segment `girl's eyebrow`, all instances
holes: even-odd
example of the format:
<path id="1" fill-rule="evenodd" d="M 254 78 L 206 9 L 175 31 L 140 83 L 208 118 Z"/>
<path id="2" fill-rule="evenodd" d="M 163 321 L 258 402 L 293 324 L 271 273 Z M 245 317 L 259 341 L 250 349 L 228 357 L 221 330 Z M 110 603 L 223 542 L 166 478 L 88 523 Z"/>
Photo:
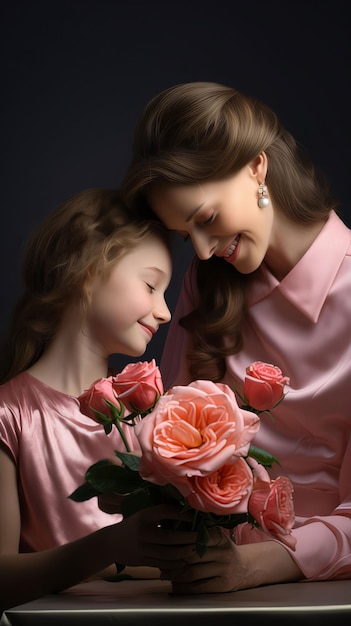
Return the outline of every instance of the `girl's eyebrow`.
<path id="1" fill-rule="evenodd" d="M 191 214 L 187 217 L 185 221 L 188 222 L 191 220 L 198 210 L 200 210 L 205 203 L 203 201 L 203 203 L 194 209 L 192 210 Z"/>
<path id="2" fill-rule="evenodd" d="M 159 274 L 162 275 L 166 275 L 166 271 L 158 267 L 153 266 L 149 266 L 144 268 L 146 269 L 144 270 L 149 270 L 154 271 Z"/>

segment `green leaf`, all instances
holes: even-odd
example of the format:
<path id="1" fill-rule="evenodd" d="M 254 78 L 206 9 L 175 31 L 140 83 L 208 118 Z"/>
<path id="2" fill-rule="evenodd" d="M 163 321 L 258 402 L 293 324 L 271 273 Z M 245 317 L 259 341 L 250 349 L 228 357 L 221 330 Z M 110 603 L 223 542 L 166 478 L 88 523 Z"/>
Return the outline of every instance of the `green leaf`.
<path id="1" fill-rule="evenodd" d="M 208 539 L 209 541 L 209 535 L 208 531 L 207 526 L 202 519 L 198 525 L 197 531 L 197 535 L 195 547 L 197 553 L 200 558 L 204 555 L 207 549 Z"/>
<path id="2" fill-rule="evenodd" d="M 263 412 L 250 406 L 251 405 L 243 404 L 245 405 L 241 406 L 241 409 L 246 410 L 252 413 L 254 413 L 258 415 Z"/>
<path id="3" fill-rule="evenodd" d="M 158 486 L 159 498 L 161 502 L 172 502 L 170 503 L 176 502 L 185 505 L 185 501 L 184 497 L 177 488 L 171 484 L 167 484 L 162 486 Z"/>
<path id="4" fill-rule="evenodd" d="M 222 516 L 211 513 L 206 514 L 205 522 L 207 527 L 220 526 L 224 528 L 230 529 L 240 524 L 248 521 L 248 514 L 246 513 L 231 514 Z"/>
<path id="5" fill-rule="evenodd" d="M 268 467 L 272 467 L 274 462 L 280 465 L 280 463 L 278 459 L 268 452 L 255 446 L 250 445 L 248 453 L 248 456 L 253 458 L 257 460 L 261 465 Z"/>
<path id="6" fill-rule="evenodd" d="M 139 469 L 140 461 L 140 457 L 137 456 L 130 453 L 115 451 L 115 455 L 121 460 L 123 464 L 131 470 L 137 472 Z"/>
<path id="7" fill-rule="evenodd" d="M 82 502 L 92 498 L 100 494 L 100 491 L 97 490 L 88 483 L 86 482 L 78 487 L 74 492 L 67 497 L 76 502 Z"/>
<path id="8" fill-rule="evenodd" d="M 164 486 L 160 486 L 147 481 L 142 481 L 138 488 L 133 490 L 124 497 L 121 504 L 121 511 L 124 517 L 127 517 L 136 512 L 142 509 L 159 504 L 163 504 L 168 502 L 181 504 L 182 508 L 184 505 L 184 499 L 182 495 L 175 487 L 169 484 Z"/>
<path id="9" fill-rule="evenodd" d="M 93 410 L 95 414 L 98 419 L 98 422 L 105 426 L 106 425 L 111 424 L 112 426 L 112 418 L 101 412 L 96 409 L 93 409 Z"/>
<path id="10" fill-rule="evenodd" d="M 137 472 L 132 471 L 127 468 L 118 466 L 105 461 L 106 462 L 99 462 L 89 468 L 85 475 L 86 480 L 90 485 L 101 493 L 112 492 L 122 494 L 126 494 L 131 492 L 141 485 L 144 482 Z"/>
<path id="11" fill-rule="evenodd" d="M 105 402 L 110 408 L 115 419 L 119 420 L 123 420 L 125 408 L 124 404 L 118 399 L 117 401 L 119 402 L 120 408 L 119 408 L 113 403 L 109 400 L 105 398 Z"/>
<path id="12" fill-rule="evenodd" d="M 115 562 L 116 567 L 117 571 L 117 575 L 118 575 L 124 570 L 126 566 L 123 564 L 121 564 L 117 562 Z"/>
<path id="13" fill-rule="evenodd" d="M 127 425 L 131 427 L 134 427 L 135 425 L 135 419 L 140 416 L 140 412 L 133 412 L 122 418 L 124 419 L 120 420 L 121 421 Z"/>

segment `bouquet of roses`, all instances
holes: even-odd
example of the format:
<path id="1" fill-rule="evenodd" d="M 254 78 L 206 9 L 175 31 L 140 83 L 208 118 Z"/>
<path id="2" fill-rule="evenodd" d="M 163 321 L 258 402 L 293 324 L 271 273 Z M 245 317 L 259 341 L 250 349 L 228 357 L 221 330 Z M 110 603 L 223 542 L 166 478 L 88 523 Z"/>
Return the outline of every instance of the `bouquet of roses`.
<path id="1" fill-rule="evenodd" d="M 174 386 L 165 393 L 160 372 L 154 360 L 148 362 L 130 363 L 119 374 L 98 380 L 79 397 L 81 412 L 102 424 L 107 435 L 116 426 L 121 436 L 127 451 L 115 453 L 121 463 L 117 465 L 107 459 L 97 462 L 87 470 L 84 483 L 69 496 L 79 502 L 104 493 L 112 492 L 121 495 L 121 514 L 127 516 L 145 507 L 167 502 L 175 502 L 184 509 L 193 511 L 192 527 L 197 533 L 196 549 L 199 555 L 205 553 L 209 527 L 217 525 L 232 530 L 238 523 L 249 522 L 294 549 L 295 540 L 290 533 L 294 523 L 293 490 L 290 480 L 283 476 L 271 481 L 266 468 L 279 461 L 267 451 L 258 448 L 251 443 L 260 426 L 259 412 L 268 412 L 284 398 L 284 388 L 289 382 L 278 367 L 260 362 L 255 362 L 247 368 L 244 384 L 244 396 L 240 407 L 234 393 L 227 385 L 206 380 L 197 380 L 185 386 Z M 123 430 L 133 426 L 140 452 L 131 452 Z"/>

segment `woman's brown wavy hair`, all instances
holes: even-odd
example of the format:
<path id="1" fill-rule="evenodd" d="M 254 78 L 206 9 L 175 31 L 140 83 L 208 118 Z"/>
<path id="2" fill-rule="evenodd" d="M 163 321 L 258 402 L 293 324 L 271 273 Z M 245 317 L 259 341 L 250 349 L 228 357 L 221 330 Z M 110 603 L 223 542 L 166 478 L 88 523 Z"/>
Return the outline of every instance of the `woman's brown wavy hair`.
<path id="1" fill-rule="evenodd" d="M 159 221 L 146 219 L 131 213 L 122 201 L 118 190 L 108 189 L 86 189 L 62 204 L 49 214 L 29 238 L 25 247 L 22 265 L 24 291 L 13 311 L 8 334 L 4 339 L 0 357 L 0 382 L 4 382 L 27 368 L 36 362 L 57 331 L 67 307 L 76 300 L 84 306 L 85 288 L 90 279 L 99 272 L 106 277 L 118 261 L 151 234 L 156 234 L 169 246 L 169 234 Z"/>
<path id="2" fill-rule="evenodd" d="M 233 175 L 264 151 L 267 155 L 268 167 L 266 182 L 274 207 L 293 221 L 301 224 L 326 219 L 335 202 L 330 195 L 327 182 L 288 131 L 284 129 L 276 114 L 264 103 L 231 87 L 209 82 L 196 82 L 177 85 L 160 93 L 147 104 L 136 125 L 132 159 L 121 187 L 124 199 L 128 205 L 145 213 L 149 212 L 148 197 L 151 186 L 161 182 L 174 185 L 191 185 L 206 181 L 220 180 Z M 225 355 L 238 352 L 241 348 L 241 327 L 245 309 L 244 284 L 250 277 L 242 277 L 231 265 L 213 256 L 210 260 L 197 262 L 197 275 L 200 298 L 199 307 L 180 322 L 193 334 L 193 347 L 188 356 L 192 376 L 221 380 L 225 371 Z"/>

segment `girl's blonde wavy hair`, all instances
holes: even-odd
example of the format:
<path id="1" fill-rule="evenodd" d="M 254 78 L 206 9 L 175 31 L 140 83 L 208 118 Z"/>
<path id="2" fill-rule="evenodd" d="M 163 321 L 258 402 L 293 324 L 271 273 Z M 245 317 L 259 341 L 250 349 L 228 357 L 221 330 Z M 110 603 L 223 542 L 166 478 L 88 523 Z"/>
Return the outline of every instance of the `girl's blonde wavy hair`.
<path id="1" fill-rule="evenodd" d="M 335 208 L 335 201 L 331 198 L 326 180 L 299 146 L 290 133 L 285 130 L 275 113 L 264 103 L 233 88 L 215 83 L 197 82 L 177 85 L 160 93 L 147 104 L 136 125 L 132 159 L 121 187 L 125 201 L 145 214 L 150 211 L 148 197 L 151 186 L 161 182 L 174 185 L 191 185 L 206 181 L 220 180 L 233 175 L 264 151 L 268 161 L 266 183 L 275 208 L 293 221 L 301 224 L 326 219 L 331 209 Z M 225 372 L 225 355 L 237 353 L 242 347 L 241 328 L 245 312 L 245 282 L 251 278 L 240 275 L 231 265 L 213 256 L 210 260 L 197 262 L 197 278 L 200 295 L 199 307 L 180 322 L 192 333 L 193 347 L 188 355 L 191 376 L 220 380 Z"/>
<path id="2" fill-rule="evenodd" d="M 4 382 L 27 368 L 36 362 L 57 331 L 67 307 L 78 300 L 84 309 L 87 283 L 97 274 L 107 277 L 117 262 L 151 234 L 156 234 L 169 248 L 169 237 L 166 230 L 159 221 L 147 219 L 130 212 L 122 201 L 118 191 L 111 189 L 89 189 L 81 192 L 62 204 L 49 214 L 29 238 L 25 247 L 22 265 L 24 291 L 13 311 L 8 336 L 4 339 L 0 359 L 0 382 Z"/>

